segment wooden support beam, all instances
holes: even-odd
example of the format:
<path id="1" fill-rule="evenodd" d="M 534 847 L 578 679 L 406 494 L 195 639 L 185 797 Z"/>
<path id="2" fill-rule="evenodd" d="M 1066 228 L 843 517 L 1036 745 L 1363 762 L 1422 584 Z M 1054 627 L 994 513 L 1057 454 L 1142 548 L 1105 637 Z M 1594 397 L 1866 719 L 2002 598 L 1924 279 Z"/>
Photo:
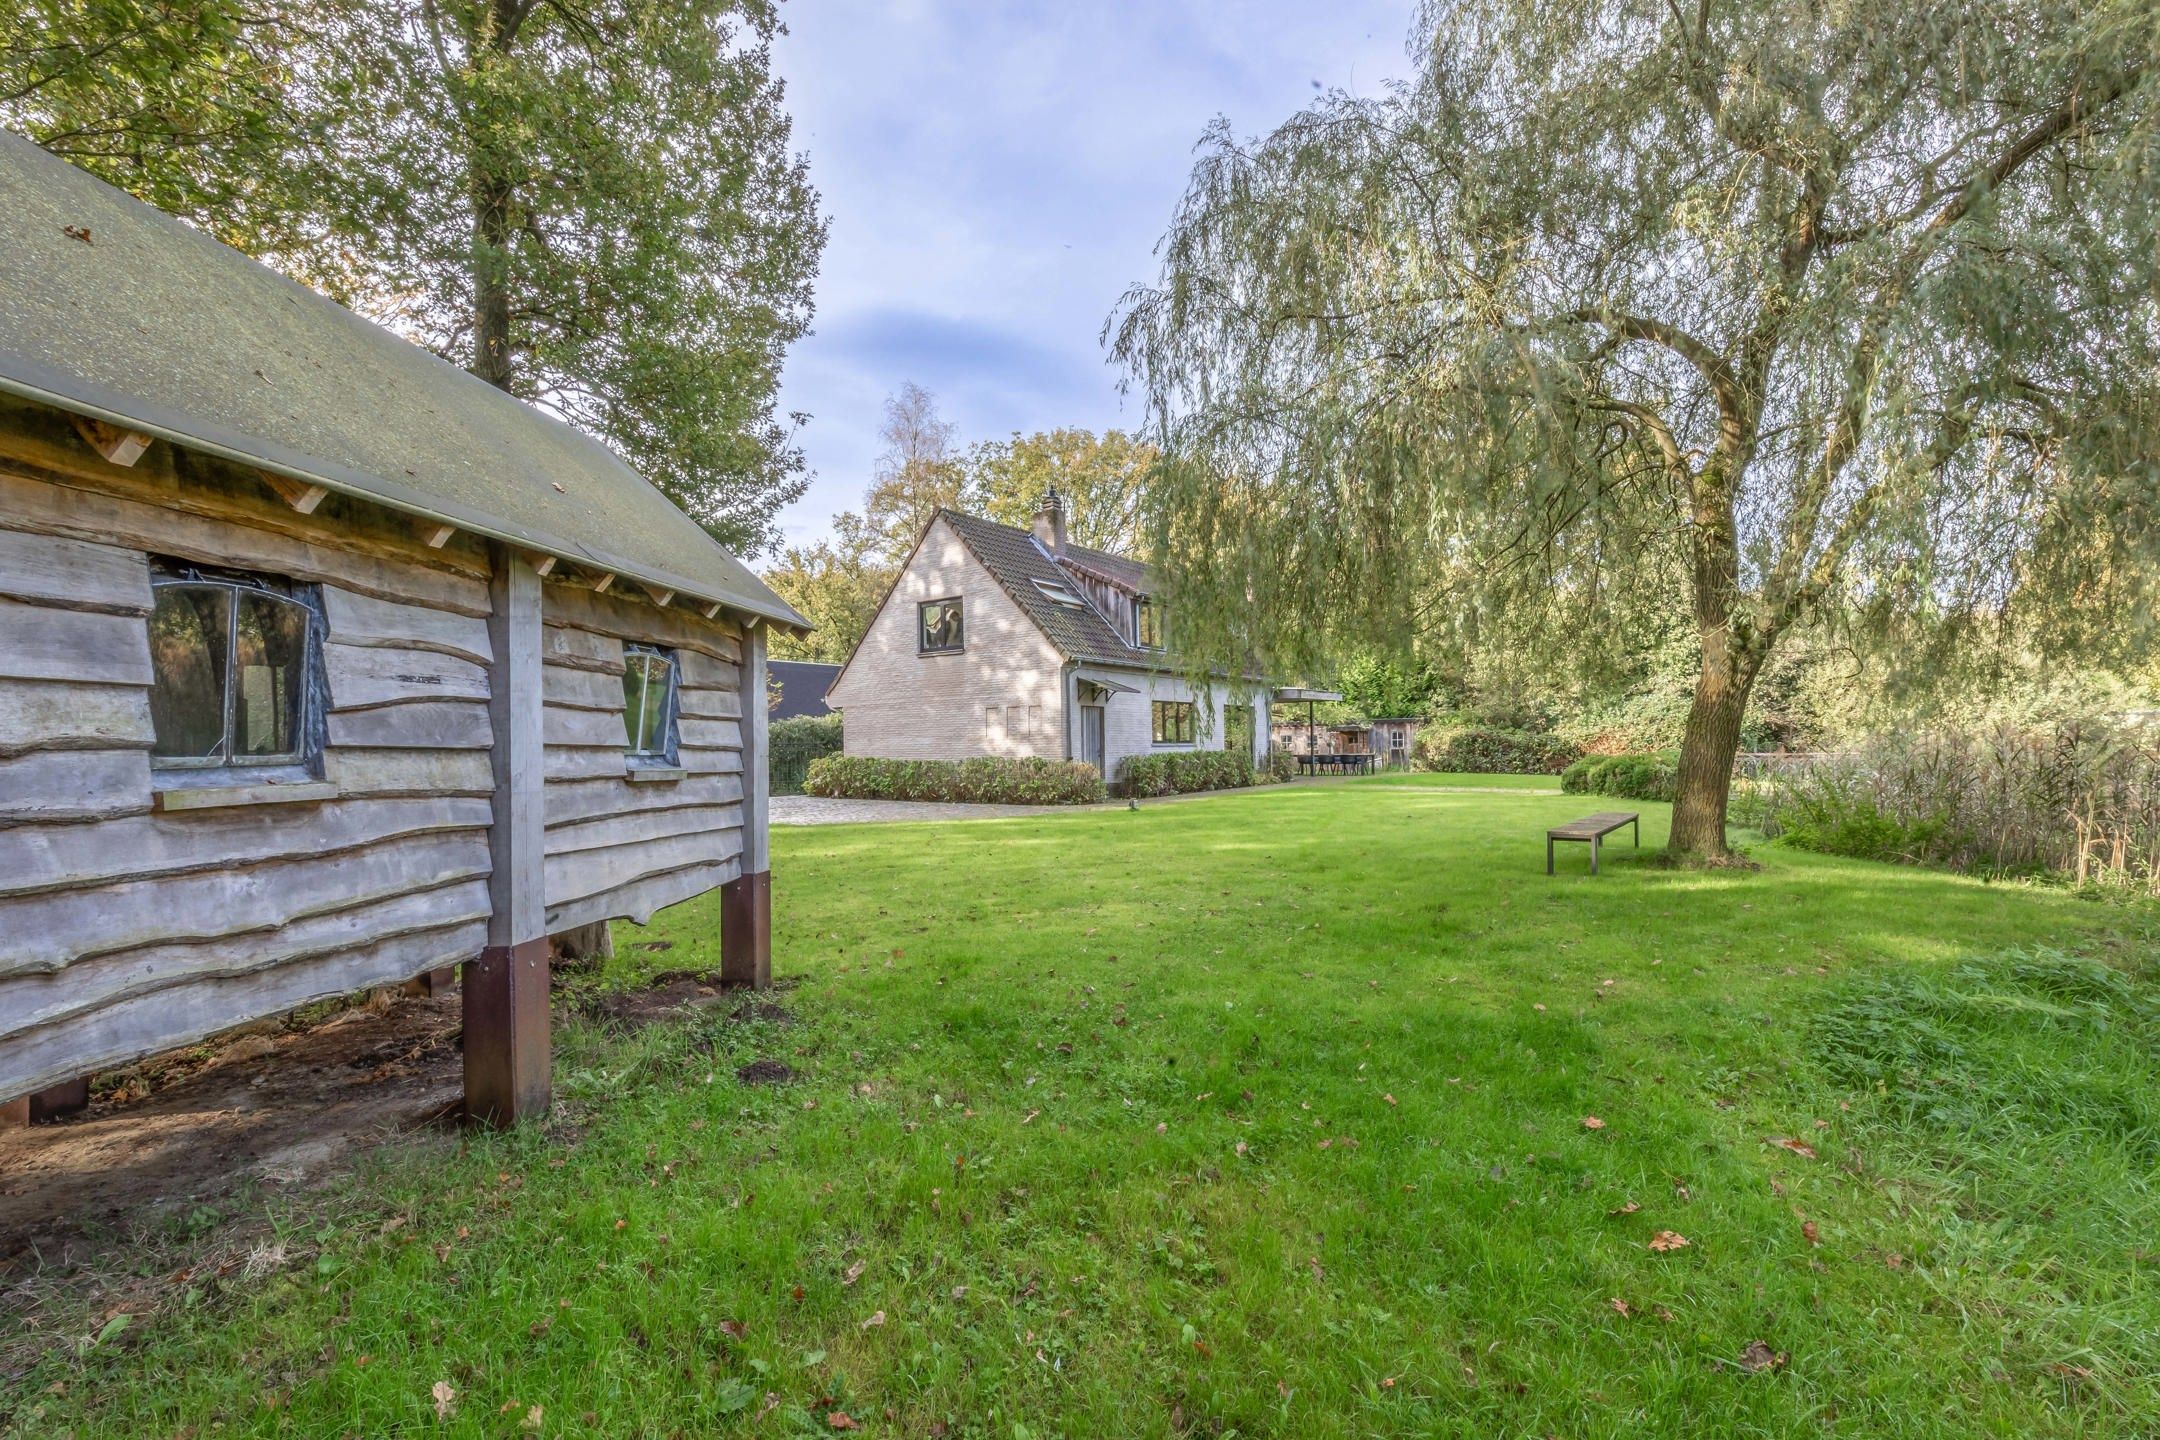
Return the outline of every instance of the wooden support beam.
<path id="1" fill-rule="evenodd" d="M 595 580 L 592 587 L 595 593 L 606 593 L 614 584 L 617 577 L 613 572 L 603 572 Z"/>
<path id="2" fill-rule="evenodd" d="M 457 533 L 457 526 L 433 521 L 422 521 L 419 527 L 420 533 L 429 548 L 442 549 Z"/>
<path id="3" fill-rule="evenodd" d="M 76 429 L 86 443 L 108 463 L 123 467 L 131 467 L 140 459 L 153 441 L 153 437 L 86 416 L 74 415 L 72 419 Z"/>
<path id="4" fill-rule="evenodd" d="M 78 1113 L 87 1107 L 89 1102 L 89 1077 L 85 1075 L 0 1105 L 0 1125 L 18 1126 L 49 1123 Z"/>
<path id="5" fill-rule="evenodd" d="M 713 602 L 703 607 L 703 616 L 708 620 L 716 620 L 724 608 L 724 604 L 720 602 Z"/>
<path id="6" fill-rule="evenodd" d="M 665 607 L 672 603 L 675 593 L 672 589 L 650 584 L 641 584 L 641 587 L 657 606 Z"/>
<path id="7" fill-rule="evenodd" d="M 544 770 L 540 579 L 534 567 L 508 546 L 496 544 L 489 625 L 493 662 L 490 669 L 491 764 L 494 778 L 488 942 L 479 959 L 465 963 L 463 975 L 464 1067 L 467 1118 L 498 1129 L 545 1115 L 550 1100 L 549 948 L 544 921 Z"/>
<path id="8" fill-rule="evenodd" d="M 765 636 L 751 627 L 744 634 L 741 670 L 741 759 L 744 790 L 742 818 L 743 844 L 740 876 L 722 887 L 722 980 L 763 990 L 771 984 L 771 902 L 769 840 L 769 809 L 767 668 Z"/>
<path id="9" fill-rule="evenodd" d="M 553 573 L 558 563 L 557 556 L 528 551 L 524 557 L 539 577 L 546 578 Z"/>
<path id="10" fill-rule="evenodd" d="M 422 998 L 449 994 L 455 987 L 457 972 L 456 967 L 444 967 L 424 972 L 405 982 L 404 993 L 408 996 Z"/>
<path id="11" fill-rule="evenodd" d="M 258 470 L 257 475 L 270 489 L 300 514 L 312 514 L 329 492 L 327 487 L 297 480 L 270 471 Z"/>

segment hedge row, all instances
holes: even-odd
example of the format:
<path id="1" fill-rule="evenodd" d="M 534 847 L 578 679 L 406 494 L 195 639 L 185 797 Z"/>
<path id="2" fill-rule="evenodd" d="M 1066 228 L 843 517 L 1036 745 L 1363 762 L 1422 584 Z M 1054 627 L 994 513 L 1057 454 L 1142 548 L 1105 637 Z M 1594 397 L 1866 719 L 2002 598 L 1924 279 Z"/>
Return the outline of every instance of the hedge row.
<path id="1" fill-rule="evenodd" d="M 1096 803 L 1106 799 L 1103 781 L 1092 766 L 1079 762 L 989 756 L 961 761 L 903 760 L 828 755 L 812 761 L 804 786 L 805 793 L 820 797 L 1044 805 Z"/>
<path id="2" fill-rule="evenodd" d="M 773 794 L 800 793 L 809 765 L 821 756 L 839 753 L 843 747 L 843 720 L 839 713 L 823 716 L 798 716 L 771 721 L 768 732 L 768 764 Z"/>
<path id="3" fill-rule="evenodd" d="M 1550 734 L 1526 730 L 1470 725 L 1455 727 L 1429 727 L 1420 731 L 1416 741 L 1417 760 L 1424 769 L 1443 772 L 1522 774 L 1561 774 L 1581 753 L 1577 747 Z"/>
<path id="4" fill-rule="evenodd" d="M 1590 756 L 1577 760 L 1561 774 L 1561 789 L 1567 793 L 1598 794 L 1632 799 L 1671 802 L 1675 796 L 1677 781 L 1676 756 L 1671 752 Z"/>
<path id="5" fill-rule="evenodd" d="M 1257 775 L 1250 756 L 1241 750 L 1195 750 L 1128 756 L 1118 765 L 1118 776 L 1123 793 L 1139 798 L 1243 787 L 1275 778 L 1270 772 Z"/>

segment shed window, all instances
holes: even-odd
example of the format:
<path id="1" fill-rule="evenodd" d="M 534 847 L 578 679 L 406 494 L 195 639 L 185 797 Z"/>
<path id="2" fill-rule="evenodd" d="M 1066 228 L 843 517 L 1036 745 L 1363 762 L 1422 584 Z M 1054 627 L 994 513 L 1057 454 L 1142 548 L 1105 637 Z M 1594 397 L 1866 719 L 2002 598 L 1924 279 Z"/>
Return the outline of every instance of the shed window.
<path id="1" fill-rule="evenodd" d="M 1192 744 L 1194 739 L 1194 705 L 1190 702 L 1154 701 L 1152 705 L 1153 726 L 1152 739 L 1155 745 Z"/>
<path id="2" fill-rule="evenodd" d="M 923 602 L 919 607 L 919 651 L 924 654 L 957 652 L 964 649 L 964 631 L 962 601 L 955 597 Z"/>
<path id="3" fill-rule="evenodd" d="M 311 737 L 310 676 L 317 666 L 318 632 L 314 610 L 283 581 L 182 568 L 160 569 L 153 582 L 154 604 L 149 627 L 153 677 L 150 699 L 154 736 L 152 763 L 163 768 L 212 768 L 306 763 L 320 750 Z"/>
<path id="4" fill-rule="evenodd" d="M 626 753 L 634 760 L 673 764 L 678 666 L 672 652 L 634 643 L 625 645 L 624 697 L 625 703 Z"/>

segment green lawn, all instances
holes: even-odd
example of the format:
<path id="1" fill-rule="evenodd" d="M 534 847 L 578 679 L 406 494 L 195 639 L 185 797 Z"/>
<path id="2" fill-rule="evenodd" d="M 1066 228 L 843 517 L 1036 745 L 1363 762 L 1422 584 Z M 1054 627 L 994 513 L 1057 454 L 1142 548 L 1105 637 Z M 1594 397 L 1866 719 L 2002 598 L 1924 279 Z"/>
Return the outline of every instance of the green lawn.
<path id="1" fill-rule="evenodd" d="M 558 1032 L 558 1127 L 390 1162 L 286 1224 L 303 1266 L 213 1292 L 19 1382 L 45 1409 L 29 1435 L 516 1435 L 535 1405 L 545 1435 L 833 1434 L 836 1411 L 881 1436 L 2147 1436 L 2160 1432 L 2160 1034 L 2152 975 L 2022 952 L 2053 945 L 2137 966 L 2156 933 L 2149 907 L 1758 847 L 1762 873 L 1676 873 L 1652 863 L 1666 815 L 1647 805 L 1640 859 L 1621 841 L 1593 881 L 1579 846 L 1546 878 L 1541 829 L 1586 807 L 1581 798 L 1465 794 L 1398 781 L 1266 791 L 1158 807 L 962 825 L 786 829 L 775 833 L 776 966 L 793 1023 L 698 1019 L 622 1036 L 572 1022 Z M 695 902 L 620 940 L 673 942 L 664 954 L 626 948 L 609 979 L 715 962 L 717 903 Z M 733 1071 L 764 1056 L 800 1071 L 797 1084 L 749 1089 Z M 445 1423 L 429 1395 L 438 1381 L 457 1392 Z"/>
<path id="2" fill-rule="evenodd" d="M 1544 791 L 1557 791 L 1560 787 L 1560 776 L 1553 774 L 1504 774 L 1469 772 L 1426 772 L 1418 773 L 1389 772 L 1361 780 L 1357 783 L 1392 787 L 1494 789 Z"/>

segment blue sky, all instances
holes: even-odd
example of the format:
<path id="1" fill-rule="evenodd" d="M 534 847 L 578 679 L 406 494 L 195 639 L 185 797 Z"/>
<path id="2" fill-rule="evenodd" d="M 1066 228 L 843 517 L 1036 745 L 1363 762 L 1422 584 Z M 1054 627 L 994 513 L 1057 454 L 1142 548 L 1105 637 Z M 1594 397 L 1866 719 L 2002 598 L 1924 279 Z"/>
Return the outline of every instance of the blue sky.
<path id="1" fill-rule="evenodd" d="M 816 331 L 791 352 L 779 408 L 813 416 L 799 436 L 815 475 L 807 496 L 782 516 L 790 544 L 822 537 L 834 511 L 858 506 L 877 454 L 883 399 L 910 379 L 932 391 L 964 442 L 1063 425 L 1132 429 L 1137 407 L 1121 398 L 1098 337 L 1124 288 L 1155 275 L 1154 248 L 1187 181 L 1195 143 L 1212 117 L 1226 115 L 1242 133 L 1265 131 L 1312 100 L 1318 85 L 1372 95 L 1409 71 L 1403 45 L 1413 19 L 1413 0 L 1069 0 L 1063 4 L 922 0 L 790 0 L 774 59 L 832 229 L 818 284 Z"/>

